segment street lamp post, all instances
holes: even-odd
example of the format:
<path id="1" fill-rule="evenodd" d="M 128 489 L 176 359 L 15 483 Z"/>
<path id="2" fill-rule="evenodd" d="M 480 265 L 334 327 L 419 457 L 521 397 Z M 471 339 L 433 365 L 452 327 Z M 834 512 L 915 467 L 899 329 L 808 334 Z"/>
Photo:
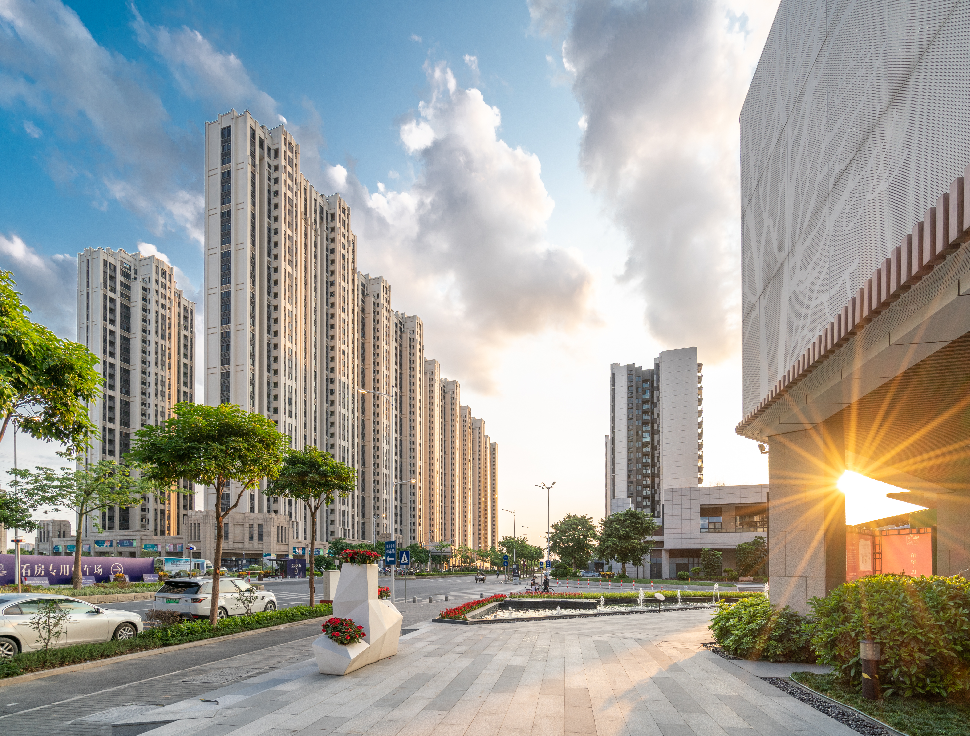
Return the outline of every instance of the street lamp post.
<path id="1" fill-rule="evenodd" d="M 15 555 L 15 579 L 18 593 L 22 593 L 21 582 L 21 541 L 19 533 L 19 529 L 15 526 L 14 533 Z M 18 422 L 16 418 L 13 421 L 13 464 L 15 471 L 17 468 L 17 438 Z"/>
<path id="2" fill-rule="evenodd" d="M 546 568 L 549 569 L 550 551 L 550 534 L 551 530 L 550 525 L 550 492 L 552 487 L 556 485 L 555 480 L 552 484 L 548 485 L 544 483 L 536 484 L 536 487 L 542 488 L 547 491 L 547 541 Z"/>

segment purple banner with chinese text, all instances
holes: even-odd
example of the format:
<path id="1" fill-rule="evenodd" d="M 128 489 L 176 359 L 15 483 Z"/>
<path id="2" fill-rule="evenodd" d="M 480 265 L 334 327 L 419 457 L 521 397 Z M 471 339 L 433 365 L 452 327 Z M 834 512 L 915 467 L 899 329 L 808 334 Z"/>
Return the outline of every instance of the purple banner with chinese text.
<path id="1" fill-rule="evenodd" d="M 81 576 L 96 578 L 97 582 L 109 581 L 114 574 L 127 574 L 131 582 L 140 582 L 143 575 L 154 573 L 154 558 L 93 557 L 81 556 Z M 21 577 L 47 577 L 50 584 L 70 584 L 73 571 L 74 557 L 61 556 L 21 555 Z M 15 556 L 11 554 L 0 554 L 0 585 L 14 584 Z"/>

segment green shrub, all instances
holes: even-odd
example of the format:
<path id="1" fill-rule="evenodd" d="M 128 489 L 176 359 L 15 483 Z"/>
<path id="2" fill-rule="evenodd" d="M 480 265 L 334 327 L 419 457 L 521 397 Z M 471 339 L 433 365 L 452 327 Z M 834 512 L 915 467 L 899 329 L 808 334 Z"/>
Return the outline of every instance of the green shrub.
<path id="1" fill-rule="evenodd" d="M 686 571 L 681 571 L 677 573 L 677 580 L 687 581 L 690 577 L 690 573 Z"/>
<path id="2" fill-rule="evenodd" d="M 775 662 L 789 661 L 800 662 L 814 661 L 809 648 L 809 635 L 807 620 L 788 607 L 778 610 L 773 608 L 767 597 L 762 594 L 755 594 L 741 599 L 736 603 L 722 603 L 713 618 L 710 627 L 718 644 L 728 653 L 744 659 L 762 659 Z"/>
<path id="3" fill-rule="evenodd" d="M 863 578 L 842 585 L 823 599 L 815 598 L 810 602 L 816 621 L 811 643 L 821 662 L 837 667 L 844 681 L 857 685 L 862 681 L 859 654 L 859 640 L 870 639 L 881 644 L 880 680 L 884 694 L 945 696 L 970 691 L 970 581 L 958 576 L 948 578 L 939 576 L 913 578 L 894 575 L 880 575 Z"/>
<path id="4" fill-rule="evenodd" d="M 737 571 L 732 568 L 725 568 L 723 571 L 723 576 L 725 580 L 732 581 L 737 581 L 739 577 Z"/>
<path id="5" fill-rule="evenodd" d="M 702 568 L 698 566 L 690 569 L 690 577 L 696 578 L 700 578 L 702 575 Z"/>
<path id="6" fill-rule="evenodd" d="M 552 571 L 552 576 L 556 578 L 566 578 L 571 576 L 575 573 L 568 564 L 562 561 L 557 561 L 553 563 Z"/>
<path id="7" fill-rule="evenodd" d="M 722 551 L 705 548 L 701 552 L 701 573 L 707 580 L 713 580 L 720 577 L 722 573 Z"/>

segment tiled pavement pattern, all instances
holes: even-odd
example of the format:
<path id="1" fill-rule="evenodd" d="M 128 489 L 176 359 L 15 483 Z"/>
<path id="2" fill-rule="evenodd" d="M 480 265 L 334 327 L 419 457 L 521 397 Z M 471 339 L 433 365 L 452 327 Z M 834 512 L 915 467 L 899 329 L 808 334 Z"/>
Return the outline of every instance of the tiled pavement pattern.
<path id="1" fill-rule="evenodd" d="M 149 733 L 153 736 L 257 736 L 263 734 L 410 736 L 551 736 L 557 734 L 691 736 L 697 734 L 723 736 L 798 734 L 854 735 L 853 731 L 783 693 L 742 668 L 699 647 L 707 639 L 708 610 L 617 617 L 479 626 L 431 624 L 402 640 L 399 654 L 344 677 L 319 676 L 312 661 L 305 661 L 201 696 L 219 703 L 187 701 L 132 717 L 113 726 L 113 736 Z M 150 720 L 167 723 L 155 729 L 145 722 Z"/>

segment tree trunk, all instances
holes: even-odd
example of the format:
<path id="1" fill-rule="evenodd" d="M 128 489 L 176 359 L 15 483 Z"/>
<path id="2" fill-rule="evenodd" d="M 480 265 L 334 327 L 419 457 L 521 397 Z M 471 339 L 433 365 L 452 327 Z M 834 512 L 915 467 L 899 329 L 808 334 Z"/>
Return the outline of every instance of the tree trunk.
<path id="1" fill-rule="evenodd" d="M 311 529 L 310 546 L 308 554 L 309 585 L 310 605 L 312 608 L 315 598 L 315 568 L 314 564 L 315 560 L 316 522 L 317 509 L 311 506 L 310 511 Z"/>
<path id="2" fill-rule="evenodd" d="M 82 544 L 81 546 L 82 532 L 82 516 L 80 512 L 77 515 L 77 523 L 75 543 L 74 560 L 72 575 L 72 585 L 74 590 L 81 589 L 81 576 L 82 578 L 80 563 Z"/>
<path id="3" fill-rule="evenodd" d="M 624 577 L 626 576 L 626 562 L 622 562 L 621 565 L 621 576 Z"/>
<path id="4" fill-rule="evenodd" d="M 209 618 L 210 624 L 214 629 L 217 625 L 219 600 L 219 583 L 223 534 L 223 516 L 216 512 L 216 526 L 215 555 L 212 584 L 212 593 Z M 221 506 L 222 493 L 220 488 L 216 495 L 216 500 L 217 508 Z"/>

